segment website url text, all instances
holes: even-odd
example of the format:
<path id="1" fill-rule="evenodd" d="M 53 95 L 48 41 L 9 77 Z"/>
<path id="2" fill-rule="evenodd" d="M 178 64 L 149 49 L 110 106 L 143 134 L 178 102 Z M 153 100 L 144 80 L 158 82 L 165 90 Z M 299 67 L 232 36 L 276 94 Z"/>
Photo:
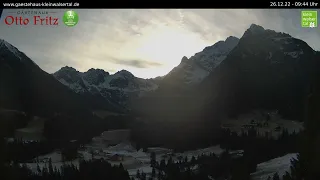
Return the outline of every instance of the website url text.
<path id="1" fill-rule="evenodd" d="M 67 3 L 53 3 L 49 2 L 35 3 L 30 2 L 28 3 L 3 3 L 3 6 L 6 7 L 79 7 L 79 3 L 75 2 Z"/>

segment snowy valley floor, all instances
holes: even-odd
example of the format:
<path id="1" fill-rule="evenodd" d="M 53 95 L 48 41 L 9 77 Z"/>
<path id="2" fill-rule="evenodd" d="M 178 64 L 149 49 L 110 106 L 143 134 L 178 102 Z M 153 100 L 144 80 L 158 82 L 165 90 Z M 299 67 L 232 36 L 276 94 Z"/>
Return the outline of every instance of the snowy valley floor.
<path id="1" fill-rule="evenodd" d="M 138 151 L 128 143 L 121 143 L 117 145 L 109 147 L 100 147 L 100 151 L 96 150 L 95 154 L 93 158 L 98 159 L 102 158 L 108 160 L 111 164 L 116 165 L 123 164 L 124 168 L 128 170 L 130 176 L 135 177 L 138 170 L 145 173 L 150 176 L 152 169 L 150 166 L 150 152 L 155 152 L 157 161 L 170 158 L 168 154 L 172 154 L 172 151 L 169 149 L 157 147 L 149 148 L 148 152 Z M 254 180 L 267 180 L 268 176 L 272 177 L 274 173 L 278 172 L 281 177 L 285 172 L 290 170 L 290 160 L 296 157 L 296 154 L 287 154 L 287 155 L 277 158 L 258 164 L 257 171 L 251 174 L 253 179 Z M 40 168 L 48 166 L 47 160 L 51 158 L 53 166 L 59 169 L 62 165 L 62 161 L 60 152 L 56 151 L 46 155 L 38 157 L 39 163 L 27 163 L 27 165 L 32 171 L 37 172 L 37 164 Z M 188 157 L 189 160 L 193 156 L 198 156 L 198 155 L 214 153 L 219 156 L 224 150 L 218 146 L 213 146 L 207 148 L 190 151 L 188 151 L 181 153 L 177 153 L 172 156 L 173 160 L 177 161 L 182 158 Z M 77 151 L 81 157 L 70 162 L 64 162 L 67 164 L 73 164 L 78 167 L 79 161 L 81 159 L 88 160 L 92 159 L 92 155 L 90 152 L 92 151 L 92 147 L 89 144 L 85 149 Z M 111 161 L 110 157 L 115 154 L 120 155 L 124 158 L 121 160 L 115 161 Z M 242 150 L 229 152 L 231 153 L 241 155 Z M 97 149 L 96 145 L 93 149 Z"/>

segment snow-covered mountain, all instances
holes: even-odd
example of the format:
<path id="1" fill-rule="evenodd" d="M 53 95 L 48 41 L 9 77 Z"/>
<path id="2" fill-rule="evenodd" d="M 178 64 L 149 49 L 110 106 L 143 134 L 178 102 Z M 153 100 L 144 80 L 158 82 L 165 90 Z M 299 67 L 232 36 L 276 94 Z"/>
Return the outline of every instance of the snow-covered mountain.
<path id="1" fill-rule="evenodd" d="M 90 69 L 86 72 L 80 72 L 73 68 L 67 66 L 60 69 L 60 70 L 53 74 L 55 78 L 59 80 L 63 84 L 67 86 L 74 91 L 81 94 L 84 93 L 88 93 L 101 96 L 111 101 L 120 102 L 124 105 L 129 97 L 139 97 L 145 93 L 152 92 L 157 89 L 161 85 L 165 85 L 161 82 L 172 82 L 177 85 L 181 83 L 185 85 L 188 84 L 194 84 L 199 83 L 223 61 L 229 53 L 237 44 L 239 40 L 238 38 L 231 36 L 224 41 L 220 41 L 211 46 L 204 48 L 204 50 L 196 54 L 189 59 L 187 57 L 183 57 L 181 63 L 170 72 L 166 76 L 152 79 L 144 79 L 136 77 L 126 70 L 122 70 L 114 74 L 110 74 L 101 69 Z"/>
<path id="2" fill-rule="evenodd" d="M 199 62 L 207 62 L 202 60 L 205 56 L 210 57 L 206 51 L 202 51 L 189 59 L 183 58 L 181 64 L 165 77 L 166 85 L 160 84 L 159 91 L 138 101 L 133 106 L 140 112 L 148 111 L 152 115 L 159 116 L 163 114 L 170 114 L 175 121 L 179 117 L 191 117 L 198 116 L 209 122 L 214 118 L 216 119 L 221 118 L 227 115 L 233 117 L 239 114 L 247 112 L 253 109 L 278 109 L 280 114 L 289 119 L 302 119 L 303 115 L 303 103 L 305 100 L 305 95 L 316 70 L 319 70 L 319 55 L 305 42 L 287 34 L 273 31 L 254 24 L 252 24 L 245 32 L 237 44 L 226 56 L 222 61 L 215 59 L 218 65 L 213 68 L 208 76 L 204 78 L 201 82 L 192 88 L 182 88 L 181 79 L 190 84 L 191 80 L 194 80 L 196 69 L 202 72 L 207 72 L 199 67 Z M 213 54 L 216 44 L 207 49 Z M 208 74 L 204 73 L 203 77 Z"/>
<path id="3" fill-rule="evenodd" d="M 217 115 L 220 112 L 226 113 L 234 115 L 256 108 L 278 109 L 280 114 L 286 118 L 303 120 L 303 103 L 305 100 L 308 89 L 315 73 L 319 68 L 319 57 L 316 52 L 305 42 L 299 39 L 293 37 L 288 34 L 267 29 L 253 23 L 244 33 L 237 45 L 215 71 L 210 74 L 200 85 L 202 90 L 197 89 L 198 95 L 204 95 L 203 99 L 205 99 L 209 105 L 207 111 L 211 114 Z"/>
<path id="4" fill-rule="evenodd" d="M 95 69 L 91 68 L 86 72 L 80 72 L 75 69 L 67 66 L 62 68 L 53 74 L 55 78 L 68 87 L 74 91 L 81 94 L 84 93 L 89 93 L 95 95 L 101 96 L 110 101 L 114 101 L 119 103 L 125 104 L 125 101 L 130 97 L 135 96 L 133 97 L 139 96 L 145 92 L 153 91 L 158 88 L 157 81 L 152 79 L 144 79 L 136 77 L 131 73 L 125 70 L 121 70 L 114 74 L 110 74 L 101 69 Z"/>
<path id="5" fill-rule="evenodd" d="M 98 109 L 113 111 L 118 111 L 122 110 L 122 107 L 115 103 L 108 103 L 92 96 L 81 96 L 63 85 L 50 74 L 46 73 L 25 54 L 11 44 L 4 40 L 0 39 L 0 108 L 17 110 L 45 117 L 50 116 L 57 112 L 66 113 L 81 111 L 88 111 Z"/>
<path id="6" fill-rule="evenodd" d="M 225 41 L 220 41 L 211 46 L 204 48 L 203 51 L 197 53 L 193 56 L 188 59 L 187 57 L 183 57 L 180 64 L 165 76 L 165 79 L 172 81 L 173 80 L 182 82 L 186 84 L 190 84 L 191 85 L 199 83 L 213 71 L 227 56 L 231 51 L 238 43 L 239 39 L 233 36 L 229 36 Z"/>

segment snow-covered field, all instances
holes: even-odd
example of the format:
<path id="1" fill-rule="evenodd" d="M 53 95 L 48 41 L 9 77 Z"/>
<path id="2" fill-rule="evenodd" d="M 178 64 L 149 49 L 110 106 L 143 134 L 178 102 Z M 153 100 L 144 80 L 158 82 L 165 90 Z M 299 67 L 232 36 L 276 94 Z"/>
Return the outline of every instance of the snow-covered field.
<path id="1" fill-rule="evenodd" d="M 257 165 L 257 171 L 251 174 L 252 179 L 255 180 L 267 180 L 270 175 L 271 179 L 276 172 L 277 172 L 282 180 L 282 176 L 285 175 L 286 171 L 290 172 L 290 168 L 291 164 L 290 160 L 297 157 L 297 154 L 295 153 L 291 153 L 293 154 L 288 154 L 284 156 L 273 159 L 266 162 L 261 163 Z"/>
<path id="2" fill-rule="evenodd" d="M 128 171 L 130 176 L 135 176 L 138 170 L 147 174 L 148 177 L 151 173 L 152 169 L 150 166 L 150 156 L 153 151 L 156 155 L 156 160 L 160 162 L 163 159 L 167 160 L 171 157 L 176 162 L 185 159 L 186 157 L 190 160 L 192 156 L 196 157 L 202 155 L 207 155 L 213 153 L 218 156 L 225 151 L 219 145 L 195 150 L 187 151 L 180 153 L 174 153 L 173 150 L 161 147 L 149 147 L 146 152 L 139 150 L 132 146 L 130 142 L 124 141 L 114 146 L 108 146 L 104 141 L 100 140 L 103 136 L 93 138 L 93 142 L 78 150 L 78 158 L 70 162 L 65 162 L 67 165 L 71 163 L 78 167 L 81 159 L 85 160 L 98 159 L 105 159 L 113 165 L 120 165 L 120 162 Z M 295 154 L 288 154 L 288 155 L 281 157 L 259 164 L 256 172 L 251 174 L 254 180 L 264 180 L 271 176 L 276 172 L 278 172 L 281 178 L 285 172 L 290 169 L 290 160 L 297 155 Z M 271 118 L 268 122 L 268 127 L 260 127 L 259 132 L 264 131 L 273 131 L 276 127 L 280 126 L 283 128 L 288 128 L 289 132 L 298 131 L 304 126 L 300 123 L 279 118 L 276 114 L 271 114 Z M 34 159 L 34 163 L 27 163 L 27 166 L 35 172 L 37 172 L 37 164 L 41 168 L 47 166 L 50 158 L 51 158 L 53 167 L 59 168 L 63 165 L 60 151 L 55 151 L 45 155 Z M 257 122 L 261 119 L 266 118 L 261 116 L 261 112 L 254 112 L 256 113 L 249 114 L 239 117 L 235 120 L 225 121 L 224 126 L 232 130 L 239 132 L 243 130 L 243 125 L 245 124 L 252 123 L 252 118 Z M 232 151 L 229 153 L 235 156 L 240 156 L 244 153 L 241 149 L 236 151 Z"/>
<path id="3" fill-rule="evenodd" d="M 230 130 L 239 134 L 243 131 L 245 132 L 252 127 L 256 129 L 259 134 L 264 136 L 267 132 L 270 136 L 277 137 L 281 134 L 283 129 L 286 129 L 289 133 L 298 132 L 302 130 L 303 128 L 303 124 L 304 123 L 295 121 L 284 119 L 279 115 L 277 111 L 271 112 L 269 111 L 257 110 L 250 113 L 244 114 L 236 118 L 232 119 L 225 120 L 222 125 L 222 128 L 230 129 Z M 270 119 L 267 122 L 265 114 L 269 114 Z"/>
<path id="4" fill-rule="evenodd" d="M 150 152 L 135 151 L 133 147 L 129 149 L 130 144 L 122 143 L 115 146 L 109 147 L 101 151 L 109 153 L 104 155 L 102 154 L 104 153 L 96 154 L 93 157 L 98 159 L 102 158 L 107 160 L 113 165 L 119 165 L 121 162 L 128 171 L 130 176 L 136 176 L 137 171 L 144 172 L 149 177 L 152 172 L 152 168 L 150 166 Z M 281 178 L 285 173 L 290 171 L 290 159 L 295 158 L 297 154 L 287 154 L 287 155 L 264 162 L 257 165 L 257 171 L 251 174 L 253 180 L 266 180 L 270 175 L 271 177 L 277 172 Z M 28 167 L 35 172 L 37 172 L 37 164 L 41 168 L 48 167 L 47 159 L 51 158 L 53 167 L 60 168 L 63 164 L 61 158 L 61 154 L 57 151 L 48 154 L 37 158 L 40 163 L 27 163 Z M 174 154 L 172 157 L 174 161 L 177 161 L 179 156 L 185 158 L 186 156 L 190 160 L 192 156 L 198 156 L 198 155 L 214 153 L 219 156 L 224 150 L 217 146 L 213 146 L 207 148 L 190 151 Z M 89 149 L 79 151 L 81 158 L 76 159 L 71 162 L 64 162 L 67 164 L 73 164 L 78 167 L 80 159 L 88 160 L 92 159 L 92 154 L 91 154 Z M 162 159 L 165 154 L 166 156 L 171 149 L 159 148 L 154 147 L 149 149 L 162 153 L 155 154 L 158 162 Z M 109 154 L 118 154 L 124 156 L 123 160 L 119 161 L 113 161 L 109 160 Z M 240 154 L 244 152 L 241 149 L 236 151 L 231 151 L 230 154 Z M 169 155 L 165 158 L 168 159 Z M 163 152 L 168 151 L 165 153 Z"/>
<path id="5" fill-rule="evenodd" d="M 71 162 L 66 162 L 67 165 L 71 163 L 78 167 L 79 163 L 79 160 L 82 159 L 86 160 L 97 159 L 103 158 L 109 162 L 113 165 L 120 165 L 120 162 L 128 171 L 130 176 L 135 176 L 138 170 L 147 174 L 147 175 L 151 174 L 152 170 L 150 166 L 150 158 L 151 152 L 155 152 L 157 161 L 161 161 L 161 159 L 167 159 L 171 156 L 175 162 L 186 157 L 190 160 L 194 156 L 196 157 L 203 154 L 209 154 L 214 153 L 219 156 L 224 150 L 219 147 L 221 146 L 214 146 L 206 148 L 174 154 L 172 150 L 160 147 L 156 147 L 148 148 L 148 152 L 143 152 L 142 149 L 138 151 L 129 143 L 121 143 L 114 146 L 106 147 L 103 145 L 101 145 L 100 149 L 97 149 L 97 143 L 92 150 L 89 145 L 82 149 L 78 151 L 79 155 L 79 158 L 74 160 Z M 63 165 L 61 155 L 59 151 L 55 151 L 44 156 L 40 156 L 34 160 L 34 163 L 27 163 L 27 166 L 35 172 L 37 171 L 37 164 L 41 168 L 47 166 L 48 168 L 48 161 L 51 157 L 53 167 L 59 168 Z M 121 159 L 117 160 L 111 160 L 112 155 L 118 155 L 122 157 Z M 92 156 L 92 152 L 94 152 Z"/>
<path id="6" fill-rule="evenodd" d="M 34 172 L 37 173 L 37 165 L 39 165 L 39 168 L 42 170 L 43 167 L 48 167 L 48 163 L 29 163 L 25 164 Z M 57 169 L 61 169 L 60 168 L 63 164 L 63 162 L 59 161 L 61 162 L 53 162 L 52 165 L 54 169 L 56 167 Z M 76 166 L 77 168 L 79 165 L 79 159 L 74 160 L 69 162 L 65 162 L 65 164 L 72 164 Z"/>

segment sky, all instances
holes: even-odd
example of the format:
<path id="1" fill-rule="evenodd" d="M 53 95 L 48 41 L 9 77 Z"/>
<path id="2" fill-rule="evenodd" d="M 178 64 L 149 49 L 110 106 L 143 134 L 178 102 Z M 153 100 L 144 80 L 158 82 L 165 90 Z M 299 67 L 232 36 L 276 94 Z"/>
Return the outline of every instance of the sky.
<path id="1" fill-rule="evenodd" d="M 79 23 L 71 28 L 64 25 L 61 18 L 66 10 L 60 9 L 43 10 L 34 10 L 49 13 L 40 17 L 50 16 L 59 18 L 59 26 L 27 25 L 8 25 L 4 23 L 5 16 L 21 16 L 33 20 L 33 14 L 27 14 L 21 15 L 21 11 L 31 11 L 26 9 L 5 9 L 2 14 L 0 26 L 0 38 L 6 40 L 28 56 L 44 70 L 49 73 L 53 73 L 65 66 L 69 66 L 83 72 L 91 68 L 99 68 L 111 73 L 124 69 L 129 71 L 139 78 L 151 78 L 164 75 L 180 63 L 183 56 L 189 57 L 211 45 L 230 36 L 241 37 L 247 28 L 254 23 L 265 28 L 288 33 L 294 37 L 304 40 L 315 50 L 320 50 L 320 28 L 301 28 L 301 10 L 293 9 L 254 10 L 250 9 L 198 9 L 133 9 L 75 9 L 79 17 Z"/>

